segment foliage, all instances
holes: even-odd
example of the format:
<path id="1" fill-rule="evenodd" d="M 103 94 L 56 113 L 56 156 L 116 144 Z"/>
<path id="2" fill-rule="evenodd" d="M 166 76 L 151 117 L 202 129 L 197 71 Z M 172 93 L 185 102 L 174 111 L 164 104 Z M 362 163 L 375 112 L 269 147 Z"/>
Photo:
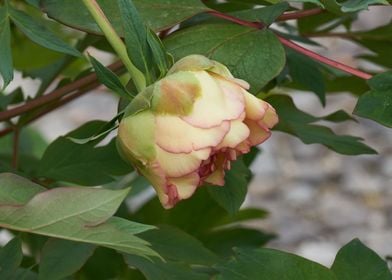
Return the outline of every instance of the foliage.
<path id="1" fill-rule="evenodd" d="M 242 208 L 252 174 L 249 168 L 258 153 L 257 148 L 237 160 L 227 174 L 225 187 L 201 186 L 193 197 L 180 203 L 174 209 L 164 210 L 155 196 L 135 208 L 133 204 L 150 188 L 148 182 L 121 158 L 116 147 L 116 139 L 107 139 L 110 132 L 116 129 L 127 105 L 134 97 L 140 107 L 146 106 L 146 100 L 137 93 L 140 85 L 149 85 L 162 78 L 174 62 L 189 54 L 201 54 L 225 64 L 235 77 L 248 81 L 255 96 L 262 97 L 276 108 L 280 121 L 275 130 L 297 137 L 306 144 L 321 144 L 338 153 L 346 155 L 376 154 L 375 150 L 357 136 L 336 134 L 327 123 L 351 121 L 351 125 L 359 125 L 353 115 L 374 121 L 387 127 L 392 127 L 392 71 L 368 73 L 328 59 L 308 50 L 308 46 L 317 45 L 313 37 L 333 36 L 350 41 L 371 51 L 358 55 L 358 59 L 370 62 L 384 70 L 391 68 L 392 22 L 371 30 L 351 30 L 351 23 L 370 5 L 389 5 L 385 0 L 301 0 L 301 7 L 285 1 L 263 0 L 224 1 L 210 0 L 97 0 L 113 28 L 111 35 L 101 31 L 103 22 L 97 21 L 85 4 L 93 0 L 2 0 L 0 4 L 0 227 L 15 236 L 0 249 L 0 279 L 277 279 L 392 280 L 392 273 L 383 259 L 357 239 L 340 248 L 331 269 L 293 254 L 262 247 L 277 235 L 248 226 L 268 217 L 265 209 Z M 118 114 L 109 121 L 91 121 L 49 143 L 28 124 L 100 85 L 104 85 L 119 98 Z M 298 108 L 289 90 L 303 90 L 315 95 L 325 107 L 329 93 L 349 92 L 358 99 L 353 112 L 338 111 L 326 116 L 314 116 Z M 14 70 L 41 81 L 39 89 L 28 95 L 20 86 L 11 91 L 9 85 L 14 79 Z M 87 47 L 94 47 L 108 53 L 116 53 L 124 63 L 116 62 L 107 67 L 86 52 Z M 118 53 L 120 40 L 116 41 L 116 34 L 124 38 L 123 53 Z M 288 18 L 296 20 L 296 26 L 287 23 Z"/>

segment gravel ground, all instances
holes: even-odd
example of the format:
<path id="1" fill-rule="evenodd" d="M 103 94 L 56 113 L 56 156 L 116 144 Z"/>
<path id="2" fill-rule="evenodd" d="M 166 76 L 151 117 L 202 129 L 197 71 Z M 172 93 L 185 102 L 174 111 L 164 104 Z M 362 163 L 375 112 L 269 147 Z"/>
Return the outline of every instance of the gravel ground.
<path id="1" fill-rule="evenodd" d="M 356 237 L 383 256 L 392 254 L 392 145 L 392 131 L 371 121 L 360 120 L 359 125 L 351 122 L 334 126 L 334 132 L 351 134 L 363 137 L 367 143 L 378 151 L 380 155 L 346 156 L 337 154 L 318 144 L 306 145 L 295 138 L 285 134 L 277 132 L 262 146 L 263 152 L 252 166 L 255 176 L 250 186 L 250 193 L 246 205 L 263 207 L 271 212 L 270 217 L 256 226 L 279 234 L 279 238 L 268 245 L 272 247 L 287 250 L 327 265 L 331 264 L 338 249 L 343 245 Z M 318 106 L 317 101 L 306 94 L 296 94 L 295 99 L 300 106 L 313 112 Z M 329 105 L 342 105 L 342 98 L 347 108 L 355 104 L 355 100 L 348 95 L 329 98 Z"/>

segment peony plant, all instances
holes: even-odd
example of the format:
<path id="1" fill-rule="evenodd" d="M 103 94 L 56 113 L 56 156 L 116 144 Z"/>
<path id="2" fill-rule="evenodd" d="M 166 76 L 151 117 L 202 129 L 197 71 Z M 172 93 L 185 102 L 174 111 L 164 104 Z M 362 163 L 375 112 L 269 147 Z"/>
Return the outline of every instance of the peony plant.
<path id="1" fill-rule="evenodd" d="M 128 105 L 118 130 L 118 147 L 124 158 L 134 165 L 139 172 L 149 179 L 155 189 L 164 208 L 172 208 L 180 200 L 189 198 L 198 187 L 206 183 L 223 187 L 225 171 L 230 169 L 230 163 L 239 156 L 249 152 L 251 147 L 264 142 L 271 134 L 270 130 L 278 121 L 278 116 L 271 105 L 248 92 L 249 85 L 246 81 L 235 78 L 224 65 L 201 55 L 190 55 L 175 63 L 164 78 L 146 88 Z"/>

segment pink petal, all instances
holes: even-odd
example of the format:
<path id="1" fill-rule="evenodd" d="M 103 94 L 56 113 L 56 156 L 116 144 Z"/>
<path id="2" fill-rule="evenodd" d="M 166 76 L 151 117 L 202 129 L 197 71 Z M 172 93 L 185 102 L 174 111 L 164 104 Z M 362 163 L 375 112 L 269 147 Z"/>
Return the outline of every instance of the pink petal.
<path id="1" fill-rule="evenodd" d="M 266 140 L 270 137 L 271 133 L 268 128 L 263 125 L 263 124 L 259 122 L 259 123 L 253 120 L 248 119 L 244 119 L 246 120 L 244 121 L 250 130 L 250 134 L 247 140 L 245 141 L 249 141 L 250 145 L 253 146 L 260 144 Z"/>
<path id="2" fill-rule="evenodd" d="M 169 209 L 174 207 L 180 200 L 189 198 L 194 193 L 198 186 L 200 181 L 199 177 L 196 172 L 191 174 L 177 178 L 168 178 L 166 189 L 167 191 L 166 196 L 167 194 L 167 201 L 163 205 L 164 208 Z"/>

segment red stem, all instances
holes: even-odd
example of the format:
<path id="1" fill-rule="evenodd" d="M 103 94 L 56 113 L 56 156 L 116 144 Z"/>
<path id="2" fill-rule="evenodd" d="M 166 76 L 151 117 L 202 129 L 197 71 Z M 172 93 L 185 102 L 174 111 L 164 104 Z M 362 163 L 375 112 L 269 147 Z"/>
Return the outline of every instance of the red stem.
<path id="1" fill-rule="evenodd" d="M 326 11 L 321 8 L 312 8 L 314 9 L 302 10 L 303 11 L 288 12 L 283 14 L 277 18 L 277 21 L 284 21 L 306 17 L 315 15 L 323 13 L 324 11 Z"/>
<path id="2" fill-rule="evenodd" d="M 286 46 L 313 59 L 330 66 L 348 73 L 363 79 L 367 80 L 372 78 L 372 75 L 349 66 L 338 62 L 323 56 L 305 48 L 295 43 L 276 34 L 281 43 Z M 212 15 L 232 22 L 241 25 L 259 29 L 264 28 L 264 25 L 260 22 L 253 22 L 242 20 L 226 14 L 221 13 L 217 11 L 209 11 L 208 13 Z M 284 17 L 288 18 L 293 19 L 316 14 L 316 12 L 320 13 L 322 11 L 312 9 L 312 12 L 305 13 L 306 11 L 297 12 L 295 16 L 293 14 L 295 13 L 288 14 Z"/>
<path id="3" fill-rule="evenodd" d="M 282 37 L 278 36 L 278 40 L 279 39 L 281 43 L 290 48 L 307 56 L 320 62 L 335 68 L 351 74 L 361 78 L 367 80 L 372 78 L 372 75 L 349 66 L 338 62 L 328 58 L 320 55 L 305 48 L 293 42 Z"/>
<path id="4" fill-rule="evenodd" d="M 54 102 L 53 105 L 50 106 L 39 111 L 29 119 L 21 124 L 23 126 L 31 123 L 54 110 L 70 102 L 88 92 L 100 85 L 102 85 L 98 82 L 95 82 L 84 88 L 72 94 L 66 96 L 59 100 Z M 0 131 L 0 137 L 4 136 L 10 133 L 16 129 L 16 127 L 14 126 L 10 126 Z"/>
<path id="5" fill-rule="evenodd" d="M 60 88 L 56 89 L 50 93 L 29 101 L 22 105 L 6 111 L 0 112 L 0 121 L 3 121 L 30 111 L 48 103 L 59 99 L 66 95 L 76 91 L 80 88 L 88 85 L 92 83 L 99 85 L 96 81 L 97 81 L 97 77 L 95 73 L 92 73 L 88 75 L 75 81 Z M 116 62 L 108 66 L 113 72 L 121 68 L 124 65 L 120 62 Z"/>
<path id="6" fill-rule="evenodd" d="M 238 18 L 231 16 L 227 14 L 221 13 L 217 11 L 212 10 L 206 12 L 216 17 L 224 19 L 243 26 L 246 26 L 259 29 L 264 28 L 264 24 L 263 24 L 260 22 L 253 22 L 242 20 Z"/>

